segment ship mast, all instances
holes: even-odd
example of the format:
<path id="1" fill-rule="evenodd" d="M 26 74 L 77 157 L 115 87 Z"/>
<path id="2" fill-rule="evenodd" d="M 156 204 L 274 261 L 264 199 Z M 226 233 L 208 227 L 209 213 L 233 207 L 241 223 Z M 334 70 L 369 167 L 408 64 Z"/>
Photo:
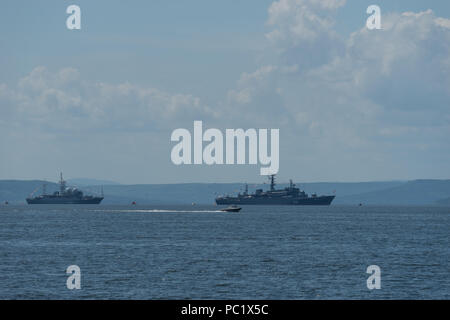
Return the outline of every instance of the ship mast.
<path id="1" fill-rule="evenodd" d="M 270 190 L 273 191 L 275 190 L 275 174 L 271 174 L 273 175 L 269 175 L 270 185 Z"/>
<path id="2" fill-rule="evenodd" d="M 63 179 L 63 175 L 61 171 L 60 176 L 60 194 L 63 194 L 65 191 L 66 187 L 66 183 Z"/>

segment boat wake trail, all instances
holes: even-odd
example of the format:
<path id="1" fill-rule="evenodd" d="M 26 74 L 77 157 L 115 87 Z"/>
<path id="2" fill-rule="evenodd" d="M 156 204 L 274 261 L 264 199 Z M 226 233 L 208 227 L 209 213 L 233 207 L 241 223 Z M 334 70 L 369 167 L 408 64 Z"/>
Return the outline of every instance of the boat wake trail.
<path id="1" fill-rule="evenodd" d="M 94 212 L 115 212 L 136 213 L 218 213 L 223 211 L 217 210 L 179 210 L 159 209 L 136 209 L 134 210 L 91 210 Z"/>

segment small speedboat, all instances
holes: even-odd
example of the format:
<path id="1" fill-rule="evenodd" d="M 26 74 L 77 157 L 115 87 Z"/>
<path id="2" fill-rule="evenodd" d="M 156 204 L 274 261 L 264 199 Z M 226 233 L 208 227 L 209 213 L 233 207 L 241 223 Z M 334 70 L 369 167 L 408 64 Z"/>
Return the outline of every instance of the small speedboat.
<path id="1" fill-rule="evenodd" d="M 226 208 L 220 210 L 220 211 L 227 212 L 238 212 L 243 208 L 233 205 L 231 206 L 230 206 Z"/>

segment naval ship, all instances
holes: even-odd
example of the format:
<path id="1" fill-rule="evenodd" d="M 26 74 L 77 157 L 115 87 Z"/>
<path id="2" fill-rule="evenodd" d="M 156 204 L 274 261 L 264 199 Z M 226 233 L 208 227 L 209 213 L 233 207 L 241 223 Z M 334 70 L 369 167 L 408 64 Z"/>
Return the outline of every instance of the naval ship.
<path id="1" fill-rule="evenodd" d="M 318 196 L 314 194 L 309 195 L 302 191 L 290 180 L 290 186 L 283 189 L 275 190 L 275 175 L 269 175 L 270 183 L 270 190 L 266 191 L 258 188 L 254 194 L 248 194 L 248 187 L 247 183 L 243 194 L 239 193 L 236 197 L 228 196 L 220 196 L 215 199 L 217 205 L 316 205 L 325 206 L 330 205 L 335 197 L 334 195 L 328 195 Z"/>
<path id="2" fill-rule="evenodd" d="M 88 196 L 84 195 L 82 191 L 75 188 L 70 188 L 66 187 L 66 181 L 63 180 L 63 176 L 61 172 L 59 186 L 60 190 L 55 192 L 52 194 L 46 194 L 45 184 L 43 190 L 43 194 L 35 197 L 30 197 L 26 199 L 28 204 L 98 204 L 104 199 L 102 191 L 102 197 L 92 196 Z"/>

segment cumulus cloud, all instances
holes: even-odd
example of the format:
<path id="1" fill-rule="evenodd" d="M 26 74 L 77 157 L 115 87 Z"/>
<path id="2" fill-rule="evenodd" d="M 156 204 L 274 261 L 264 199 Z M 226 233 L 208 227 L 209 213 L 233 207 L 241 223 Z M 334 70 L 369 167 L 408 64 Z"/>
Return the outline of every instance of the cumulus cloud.
<path id="1" fill-rule="evenodd" d="M 269 18 L 267 24 L 274 29 L 265 35 L 272 44 L 274 49 L 279 52 L 285 63 L 289 65 L 295 64 L 299 65 L 301 69 L 308 69 L 325 63 L 337 54 L 342 53 L 344 44 L 343 39 L 334 31 L 335 19 L 334 17 L 337 9 L 345 5 L 346 0 L 328 0 L 324 1 L 312 0 L 281 0 L 273 3 L 268 10 Z"/>
<path id="2" fill-rule="evenodd" d="M 351 34 L 344 42 L 344 49 L 339 55 L 336 51 L 326 59 L 322 59 L 319 64 L 308 64 L 308 68 L 299 68 L 310 53 L 308 31 L 301 35 L 293 32 L 298 24 L 306 21 L 316 21 L 320 28 L 312 28 L 316 34 L 333 34 L 331 16 L 325 19 L 330 23 L 323 23 L 316 19 L 314 11 L 318 8 L 330 12 L 343 5 L 346 1 L 331 1 L 321 2 L 301 0 L 281 0 L 272 4 L 269 10 L 269 21 L 282 38 L 290 39 L 288 43 L 276 45 L 284 51 L 279 57 L 278 64 L 262 67 L 252 73 L 244 73 L 238 83 L 238 89 L 230 91 L 230 95 L 238 103 L 248 103 L 259 94 L 267 95 L 269 90 L 276 94 L 281 95 L 286 107 L 300 123 L 324 123 L 329 115 L 335 123 L 340 121 L 351 124 L 364 118 L 375 123 L 376 119 L 383 120 L 376 125 L 402 123 L 406 118 L 394 120 L 388 118 L 397 116 L 396 111 L 401 110 L 409 121 L 417 114 L 416 123 L 424 122 L 429 124 L 430 117 L 434 117 L 435 124 L 442 123 L 442 114 L 448 110 L 450 79 L 449 65 L 450 47 L 450 31 L 448 25 L 449 20 L 437 17 L 431 10 L 417 13 L 390 14 L 383 17 L 383 30 L 376 31 L 363 28 Z M 293 50 L 299 55 L 290 55 L 290 62 L 297 67 L 288 75 L 282 71 L 281 65 L 286 62 L 285 54 Z M 427 114 L 424 119 L 420 114 Z"/>
<path id="3" fill-rule="evenodd" d="M 28 125 L 34 125 L 43 129 L 76 130 L 150 130 L 156 130 L 169 124 L 176 125 L 188 119 L 194 120 L 198 118 L 215 118 L 215 111 L 202 103 L 199 98 L 189 94 L 170 93 L 154 88 L 143 87 L 129 83 L 115 84 L 101 82 L 95 83 L 84 81 L 77 70 L 73 68 L 65 68 L 55 72 L 51 72 L 44 67 L 37 67 L 17 82 L 17 86 L 9 87 L 4 84 L 0 85 L 0 102 L 3 115 L 2 122 L 9 125 L 20 123 Z"/>
<path id="4" fill-rule="evenodd" d="M 231 90 L 228 97 L 236 105 L 240 104 L 253 111 L 258 110 L 259 115 L 269 114 L 273 122 L 283 124 L 285 136 L 290 134 L 300 148 L 289 148 L 290 155 L 297 154 L 301 159 L 304 152 L 314 154 L 316 159 L 332 155 L 337 162 L 345 158 L 344 154 L 352 155 L 354 161 L 365 161 L 371 163 L 384 160 L 386 166 L 394 161 L 400 163 L 405 161 L 405 153 L 418 156 L 425 151 L 442 153 L 442 149 L 450 147 L 448 136 L 450 132 L 450 28 L 450 20 L 439 17 L 432 11 L 383 14 L 382 30 L 368 30 L 364 25 L 346 38 L 337 35 L 334 30 L 336 10 L 344 5 L 346 1 L 281 0 L 273 3 L 269 9 L 268 24 L 274 29 L 266 35 L 278 54 L 270 65 L 263 66 L 253 72 L 243 73 L 235 89 Z M 278 116 L 267 111 L 276 109 L 285 115 L 282 122 Z M 264 97 L 277 97 L 278 105 L 273 104 L 273 99 L 264 104 Z M 285 72 L 291 66 L 291 72 Z"/>
<path id="5" fill-rule="evenodd" d="M 331 12 L 344 5 L 347 0 L 327 0 L 323 1 L 317 0 L 282 0 L 272 3 L 268 10 L 269 15 L 268 24 L 275 29 L 266 35 L 272 41 L 283 40 L 288 40 L 295 44 L 299 44 L 302 41 L 311 41 L 316 39 L 322 32 L 329 32 L 335 21 L 331 17 Z"/>

